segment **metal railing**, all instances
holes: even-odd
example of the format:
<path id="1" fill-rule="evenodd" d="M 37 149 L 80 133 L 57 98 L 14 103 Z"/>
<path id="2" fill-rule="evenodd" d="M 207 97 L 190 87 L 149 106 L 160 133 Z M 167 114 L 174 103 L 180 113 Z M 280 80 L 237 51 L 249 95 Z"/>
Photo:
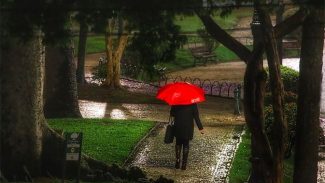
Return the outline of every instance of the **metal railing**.
<path id="1" fill-rule="evenodd" d="M 234 98 L 235 96 L 235 90 L 238 89 L 242 90 L 241 89 L 242 84 L 240 83 L 224 81 L 214 81 L 209 79 L 205 79 L 186 77 L 177 76 L 175 77 L 167 77 L 167 76 L 162 78 L 158 81 L 157 82 L 153 82 L 152 84 L 158 86 L 156 87 L 160 87 L 169 83 L 182 81 L 183 82 L 187 82 L 196 85 L 200 87 L 204 90 L 206 95 L 216 96 L 230 98 Z M 240 98 L 242 98 L 242 93 L 244 92 L 240 92 Z"/>

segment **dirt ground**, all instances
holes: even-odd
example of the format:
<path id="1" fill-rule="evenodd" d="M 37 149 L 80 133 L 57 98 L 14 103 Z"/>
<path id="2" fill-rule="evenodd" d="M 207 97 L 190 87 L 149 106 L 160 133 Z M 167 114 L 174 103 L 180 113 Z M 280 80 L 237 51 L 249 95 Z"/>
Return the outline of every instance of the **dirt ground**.
<path id="1" fill-rule="evenodd" d="M 215 64 L 211 64 L 206 66 L 202 66 L 190 68 L 183 70 L 170 73 L 166 76 L 173 78 L 180 76 L 182 76 L 182 78 L 188 77 L 195 78 L 199 78 L 202 80 L 208 79 L 212 81 L 229 81 L 239 83 L 243 82 L 244 74 L 246 66 L 246 64 L 242 61 L 234 61 L 236 62 L 231 62 Z"/>

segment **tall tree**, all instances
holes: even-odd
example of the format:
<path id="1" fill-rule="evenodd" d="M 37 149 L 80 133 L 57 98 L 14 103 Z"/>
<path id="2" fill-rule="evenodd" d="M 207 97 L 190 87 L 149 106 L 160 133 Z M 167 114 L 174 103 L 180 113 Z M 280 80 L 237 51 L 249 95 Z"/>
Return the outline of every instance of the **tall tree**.
<path id="1" fill-rule="evenodd" d="M 92 3 L 96 3 L 97 2 L 86 0 L 79 0 L 81 1 L 76 1 L 76 6 L 78 9 L 77 14 L 76 12 L 75 18 L 79 24 L 79 35 L 78 48 L 77 59 L 78 57 L 77 65 L 77 69 L 76 73 L 77 79 L 78 84 L 84 84 L 85 82 L 85 63 L 86 49 L 88 33 L 91 21 L 92 20 L 93 10 L 88 7 L 92 7 Z"/>
<path id="2" fill-rule="evenodd" d="M 263 100 L 264 90 L 259 87 L 263 87 L 262 75 L 260 73 L 258 77 L 254 76 L 254 73 L 262 72 L 260 63 L 256 60 L 252 61 L 252 58 L 257 59 L 258 52 L 256 49 L 262 46 L 254 47 L 253 52 L 254 54 L 243 45 L 229 35 L 217 25 L 209 15 L 201 11 L 196 11 L 199 17 L 212 37 L 224 45 L 235 53 L 244 61 L 248 64 L 245 76 L 244 86 L 245 92 L 244 98 L 245 114 L 245 120 L 249 127 L 252 134 L 251 142 L 252 140 L 252 169 L 250 182 L 281 182 L 283 173 L 283 163 L 282 159 L 283 145 L 283 138 L 277 139 L 281 141 L 271 146 L 267 145 L 269 141 L 265 135 L 264 129 Z M 261 18 L 263 25 L 265 29 L 260 31 L 259 35 L 255 33 L 252 26 L 253 35 L 255 34 L 254 38 L 254 44 L 257 45 L 256 41 L 260 42 L 265 36 L 264 43 L 273 43 L 270 45 L 265 44 L 268 57 L 268 61 L 271 65 L 270 73 L 273 83 L 272 85 L 280 90 L 278 91 L 273 90 L 272 95 L 274 107 L 280 107 L 273 109 L 277 119 L 276 125 L 272 128 L 285 131 L 285 121 L 283 115 L 283 98 L 283 94 L 281 88 L 282 83 L 281 83 L 278 66 L 279 61 L 279 57 L 275 43 L 275 39 L 284 35 L 298 27 L 301 23 L 305 16 L 305 12 L 301 10 L 273 28 L 268 20 L 258 15 L 253 18 L 253 23 L 257 18 Z M 277 153 L 272 153 L 274 149 Z M 255 5 L 257 5 L 257 1 L 255 1 Z"/>
<path id="3" fill-rule="evenodd" d="M 117 18 L 112 18 L 108 19 L 107 25 L 105 33 L 105 49 L 107 60 L 107 75 L 106 79 L 105 84 L 106 85 L 112 88 L 119 88 L 121 87 L 120 80 L 120 62 L 127 44 L 128 39 L 128 35 L 129 36 L 127 31 L 125 31 L 126 27 L 126 20 L 123 20 L 121 16 Z M 114 34 L 116 35 L 117 33 L 117 37 L 118 38 L 114 39 Z M 115 33 L 114 30 L 118 30 Z"/>
<path id="4" fill-rule="evenodd" d="M 1 84 L 2 88 L 1 93 L 2 102 L 1 115 L 1 171 L 6 178 L 10 181 L 26 181 L 26 177 L 40 175 L 43 168 L 43 155 L 45 147 L 43 143 L 50 135 L 43 113 L 43 93 L 45 53 L 43 42 L 53 40 L 58 37 L 66 35 L 65 27 L 66 17 L 66 12 L 61 9 L 59 11 L 57 2 L 31 1 L 2 1 L 1 6 L 2 10 L 1 23 L 1 70 Z M 54 154 L 46 158 L 50 159 L 57 155 Z M 65 2 L 65 6 L 69 7 L 69 2 Z M 54 11 L 56 16 L 53 16 Z"/>
<path id="5" fill-rule="evenodd" d="M 274 121 L 272 129 L 272 146 L 273 160 L 272 167 L 274 175 L 273 176 L 273 182 L 279 183 L 283 182 L 284 168 L 284 163 L 283 159 L 285 151 L 285 146 L 287 134 L 287 122 L 285 118 L 284 111 L 284 90 L 283 83 L 281 79 L 280 67 L 281 63 L 281 57 L 279 52 L 278 44 L 271 21 L 270 17 L 266 11 L 260 10 L 261 19 L 264 43 L 266 49 L 268 65 L 270 76 L 270 82 L 272 97 L 272 101 Z"/>
<path id="6" fill-rule="evenodd" d="M 284 3 L 283 0 L 277 0 L 278 2 L 277 1 L 278 6 L 276 8 L 276 24 L 278 24 L 282 22 L 283 20 L 284 7 Z M 282 64 L 283 54 L 283 39 L 282 37 L 278 37 L 277 39 L 277 43 L 278 53 L 280 61 L 280 64 Z"/>
<path id="7" fill-rule="evenodd" d="M 141 69 L 141 76 L 148 79 L 152 79 L 157 75 L 158 69 L 154 66 L 159 63 L 168 62 L 175 60 L 176 50 L 178 48 L 186 41 L 186 37 L 184 35 L 180 35 L 180 27 L 174 24 L 174 15 L 171 11 L 151 9 L 149 8 L 137 13 L 134 17 L 133 15 L 131 20 L 135 29 L 139 31 L 134 33 L 131 39 L 131 43 L 127 50 L 134 54 L 132 61 L 136 63 L 140 71 Z"/>
<path id="8" fill-rule="evenodd" d="M 1 94 L 2 101 L 1 118 L 1 170 L 3 174 L 8 180 L 14 181 L 26 180 L 27 174 L 36 175 L 40 175 L 41 171 L 42 135 L 42 125 L 45 120 L 43 113 L 43 86 L 44 66 L 44 48 L 40 31 L 36 31 L 34 36 L 28 40 L 23 42 L 16 38 L 11 37 L 7 37 L 5 48 L 2 46 L 1 63 L 2 67 L 1 74 L 1 83 L 2 87 Z"/>
<path id="9" fill-rule="evenodd" d="M 319 133 L 320 94 L 321 90 L 323 56 L 324 38 L 324 1 L 310 0 L 308 6 L 310 13 L 306 18 L 302 26 L 302 41 L 300 66 L 297 114 L 296 135 L 295 157 L 294 178 L 294 183 L 303 183 L 308 182 L 313 183 L 317 183 L 317 172 L 318 152 L 317 152 Z"/>
<path id="10" fill-rule="evenodd" d="M 79 14 L 79 36 L 78 49 L 77 58 L 78 58 L 76 75 L 77 77 L 77 82 L 80 84 L 84 84 L 85 82 L 85 61 L 86 51 L 86 47 L 88 32 L 88 25 L 85 14 Z"/>
<path id="11" fill-rule="evenodd" d="M 44 107 L 45 118 L 77 118 L 82 116 L 79 109 L 76 76 L 76 67 L 74 58 L 73 51 L 74 50 L 72 40 L 64 42 L 61 46 L 60 44 L 54 45 L 48 44 L 47 49 L 46 47 L 45 66 L 46 74 L 44 96 L 45 96 Z"/>

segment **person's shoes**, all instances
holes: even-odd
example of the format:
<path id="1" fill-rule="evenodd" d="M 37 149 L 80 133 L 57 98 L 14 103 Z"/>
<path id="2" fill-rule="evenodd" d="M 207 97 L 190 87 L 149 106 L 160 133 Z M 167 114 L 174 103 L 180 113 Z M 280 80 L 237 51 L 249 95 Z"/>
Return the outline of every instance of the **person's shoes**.
<path id="1" fill-rule="evenodd" d="M 176 159 L 175 168 L 178 169 L 180 168 L 180 158 L 181 150 L 182 146 L 180 145 L 176 145 L 175 148 L 176 155 Z"/>
<path id="2" fill-rule="evenodd" d="M 189 148 L 187 147 L 183 147 L 183 153 L 182 164 L 181 168 L 182 170 L 186 170 L 188 156 L 189 152 Z"/>

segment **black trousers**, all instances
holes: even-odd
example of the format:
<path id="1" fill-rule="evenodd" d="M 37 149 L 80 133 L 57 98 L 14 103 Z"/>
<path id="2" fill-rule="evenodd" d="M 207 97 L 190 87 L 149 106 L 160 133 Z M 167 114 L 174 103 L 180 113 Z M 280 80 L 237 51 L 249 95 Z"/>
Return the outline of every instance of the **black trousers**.
<path id="1" fill-rule="evenodd" d="M 185 147 L 186 148 L 187 147 L 188 149 L 189 145 L 189 139 L 184 139 L 176 138 L 176 145 L 183 145 L 183 149 Z"/>

